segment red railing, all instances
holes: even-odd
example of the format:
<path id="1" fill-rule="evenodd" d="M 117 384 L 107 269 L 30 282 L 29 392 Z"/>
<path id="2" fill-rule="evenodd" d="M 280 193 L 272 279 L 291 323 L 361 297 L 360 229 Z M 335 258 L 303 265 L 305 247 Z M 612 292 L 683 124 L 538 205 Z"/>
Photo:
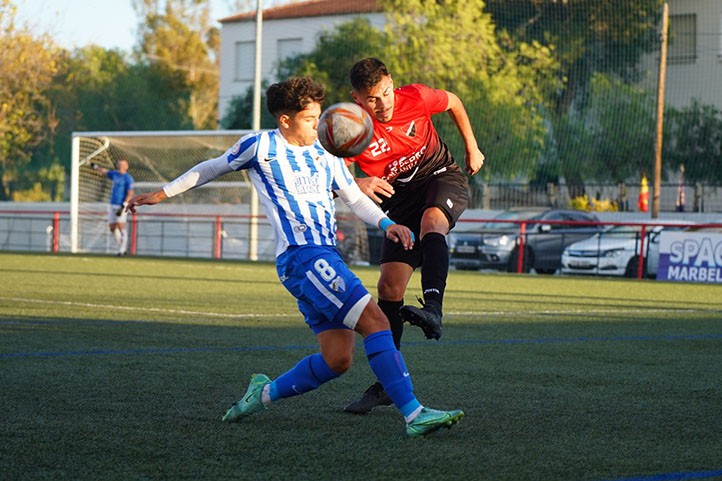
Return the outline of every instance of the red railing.
<path id="1" fill-rule="evenodd" d="M 638 261 L 636 276 L 639 280 L 644 276 L 645 254 L 645 245 L 649 226 L 674 227 L 720 227 L 718 223 L 699 224 L 691 222 L 687 224 L 676 222 L 672 223 L 663 221 L 623 222 L 619 221 L 609 222 L 590 222 L 535 220 L 505 220 L 481 218 L 471 219 L 460 219 L 457 224 L 472 224 L 479 227 L 489 222 L 510 224 L 518 226 L 518 257 L 516 261 L 516 272 L 521 274 L 524 270 L 525 246 L 529 235 L 528 226 L 536 224 L 579 226 L 621 226 L 640 227 Z M 220 215 L 198 214 L 154 213 L 150 214 L 130 214 L 129 253 L 133 255 L 139 255 L 138 249 L 143 223 L 154 219 L 161 223 L 165 222 L 188 223 L 188 220 L 211 224 L 211 258 L 223 259 L 223 245 L 225 236 L 224 223 L 234 221 L 238 224 L 248 222 L 254 218 L 250 215 L 236 214 Z M 27 232 L 29 240 L 23 244 L 3 245 L 0 241 L 0 250 L 47 250 L 58 254 L 61 250 L 61 227 L 66 221 L 69 225 L 69 212 L 65 210 L 0 210 L 0 218 L 23 219 L 42 222 L 44 218 L 48 223 L 44 229 L 47 239 L 44 244 L 48 246 L 44 249 L 33 248 L 33 236 L 41 236 L 40 230 Z M 104 219 L 105 212 L 86 211 L 79 213 L 83 216 L 93 215 Z M 257 220 L 264 220 L 266 216 L 256 216 Z M 142 218 L 143 222 L 138 221 Z"/>

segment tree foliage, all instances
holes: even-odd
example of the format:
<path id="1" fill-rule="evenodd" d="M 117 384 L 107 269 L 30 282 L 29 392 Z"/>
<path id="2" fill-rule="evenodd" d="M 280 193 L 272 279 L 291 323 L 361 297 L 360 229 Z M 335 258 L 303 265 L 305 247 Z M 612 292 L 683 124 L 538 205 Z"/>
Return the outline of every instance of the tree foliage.
<path id="1" fill-rule="evenodd" d="M 654 99 L 649 93 L 638 87 L 632 86 L 611 75 L 596 74 L 591 80 L 588 104 L 584 110 L 574 109 L 562 116 L 552 116 L 555 140 L 549 143 L 545 158 L 549 159 L 538 176 L 542 181 L 555 181 L 564 176 L 572 197 L 584 196 L 584 182 L 624 182 L 632 178 L 639 178 L 642 172 L 653 172 L 653 150 L 649 147 L 654 144 Z"/>
<path id="2" fill-rule="evenodd" d="M 181 107 L 186 110 L 195 129 L 215 128 L 217 115 L 218 69 L 218 54 L 220 46 L 220 38 L 218 30 L 210 25 L 210 3 L 203 0 L 134 0 L 134 7 L 143 20 L 140 26 L 140 37 L 139 54 L 150 62 L 163 74 L 176 80 L 178 90 L 187 90 L 187 97 L 181 100 Z"/>
<path id="3" fill-rule="evenodd" d="M 658 47 L 658 27 L 663 0 L 580 0 L 568 1 L 546 0 L 487 0 L 487 7 L 498 27 L 509 32 L 513 37 L 529 42 L 535 41 L 553 48 L 561 66 L 559 79 L 563 82 L 563 88 L 558 90 L 552 98 L 557 114 L 562 115 L 567 112 L 579 95 L 583 95 L 594 73 L 613 73 L 629 81 L 637 80 L 639 61 L 642 55 Z"/>
<path id="4" fill-rule="evenodd" d="M 722 182 L 722 112 L 713 106 L 701 104 L 696 98 L 689 107 L 678 109 L 669 109 L 665 116 L 667 128 L 664 145 L 665 159 L 675 167 L 683 166 L 686 180 L 692 182 Z"/>
<path id="5" fill-rule="evenodd" d="M 549 48 L 537 43 L 514 42 L 509 35 L 497 36 L 490 16 L 483 12 L 484 2 L 480 0 L 461 0 L 441 2 L 426 0 L 382 0 L 388 22 L 385 31 L 378 31 L 366 20 L 358 19 L 345 23 L 320 36 L 312 52 L 286 61 L 280 66 L 279 77 L 290 75 L 311 75 L 324 83 L 328 90 L 327 103 L 350 101 L 348 71 L 356 61 L 367 56 L 378 56 L 388 65 L 397 86 L 408 83 L 424 83 L 432 87 L 451 91 L 459 95 L 466 107 L 482 148 L 489 160 L 484 172 L 486 176 L 509 177 L 533 171 L 536 162 L 539 158 L 544 138 L 543 118 L 540 112 L 544 99 L 556 86 L 556 64 Z M 463 158 L 463 146 L 452 122 L 444 116 L 434 118 L 442 136 L 459 159 Z"/>
<path id="6" fill-rule="evenodd" d="M 57 49 L 47 36 L 34 36 L 27 28 L 16 23 L 15 6 L 8 0 L 0 0 L 0 150 L 0 200 L 9 200 L 31 159 L 30 150 L 41 144 L 50 135 L 57 125 L 52 107 L 45 92 L 58 68 L 55 59 Z"/>

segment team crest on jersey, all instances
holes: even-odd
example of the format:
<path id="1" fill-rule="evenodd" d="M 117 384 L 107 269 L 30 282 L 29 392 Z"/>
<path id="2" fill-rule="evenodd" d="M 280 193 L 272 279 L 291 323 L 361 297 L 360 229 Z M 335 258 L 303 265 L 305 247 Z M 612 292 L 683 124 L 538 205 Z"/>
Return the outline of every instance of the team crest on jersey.
<path id="1" fill-rule="evenodd" d="M 301 225 L 294 226 L 293 229 L 296 232 L 305 232 L 308 228 L 308 226 L 304 224 L 299 224 Z"/>
<path id="2" fill-rule="evenodd" d="M 416 133 L 416 128 L 415 121 L 412 120 L 412 121 L 408 128 L 406 132 L 406 135 L 409 137 L 415 137 Z"/>
<path id="3" fill-rule="evenodd" d="M 337 292 L 345 292 L 346 288 L 344 279 L 342 277 L 338 276 L 336 278 L 332 280 L 329 287 L 334 291 Z"/>

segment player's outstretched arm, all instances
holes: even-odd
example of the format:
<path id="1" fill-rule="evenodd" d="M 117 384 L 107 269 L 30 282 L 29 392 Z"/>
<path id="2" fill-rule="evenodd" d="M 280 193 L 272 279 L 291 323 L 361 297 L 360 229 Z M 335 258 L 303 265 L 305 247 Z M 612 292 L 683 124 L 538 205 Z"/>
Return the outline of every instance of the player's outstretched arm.
<path id="1" fill-rule="evenodd" d="M 128 203 L 125 210 L 135 214 L 135 207 L 142 205 L 154 205 L 163 201 L 168 197 L 163 190 L 159 190 L 154 192 L 141 194 L 133 197 Z"/>
<path id="2" fill-rule="evenodd" d="M 479 148 L 467 113 L 464 106 L 459 97 L 452 93 L 447 91 L 448 103 L 448 111 L 452 119 L 455 123 L 465 145 L 465 155 L 466 171 L 470 176 L 475 174 L 484 166 L 485 157 Z"/>

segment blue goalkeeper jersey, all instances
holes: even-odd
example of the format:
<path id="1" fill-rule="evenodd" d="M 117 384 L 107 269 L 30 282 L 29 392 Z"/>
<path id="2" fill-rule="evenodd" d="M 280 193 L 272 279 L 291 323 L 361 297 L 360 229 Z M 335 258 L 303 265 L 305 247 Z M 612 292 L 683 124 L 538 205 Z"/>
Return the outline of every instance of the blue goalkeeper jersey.
<path id="1" fill-rule="evenodd" d="M 122 205 L 126 199 L 129 191 L 133 190 L 133 185 L 134 181 L 132 176 L 128 173 L 122 174 L 118 171 L 114 170 L 109 170 L 106 175 L 112 182 L 112 187 L 110 197 L 110 204 L 115 205 Z"/>
<path id="2" fill-rule="evenodd" d="M 277 129 L 269 132 L 255 132 L 241 138 L 223 156 L 233 170 L 248 169 L 252 181 L 276 235 L 276 256 L 280 255 L 290 246 L 313 245 L 336 246 L 336 236 L 335 206 L 332 190 L 343 190 L 351 186 L 356 187 L 353 178 L 343 160 L 325 151 L 317 140 L 312 146 L 299 146 L 288 144 Z"/>

